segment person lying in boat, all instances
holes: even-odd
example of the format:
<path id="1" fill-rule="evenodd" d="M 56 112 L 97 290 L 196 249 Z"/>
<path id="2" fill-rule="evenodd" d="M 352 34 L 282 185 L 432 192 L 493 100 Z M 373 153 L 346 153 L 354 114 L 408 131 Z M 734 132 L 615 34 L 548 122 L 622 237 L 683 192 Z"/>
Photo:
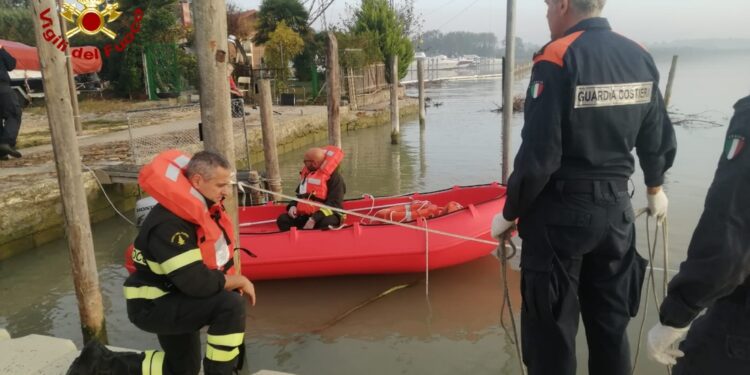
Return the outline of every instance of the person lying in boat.
<path id="1" fill-rule="evenodd" d="M 305 200 L 323 204 L 330 207 L 341 208 L 346 190 L 346 186 L 342 176 L 337 169 L 344 155 L 342 150 L 334 146 L 327 146 L 323 148 L 309 148 L 304 155 L 304 165 L 300 173 L 300 183 L 295 191 L 296 196 L 304 201 L 292 201 L 287 207 L 287 211 L 278 217 L 277 224 L 281 231 L 287 231 L 293 226 L 302 229 L 326 229 L 341 226 L 343 215 L 326 208 L 320 208 L 305 202 Z"/>

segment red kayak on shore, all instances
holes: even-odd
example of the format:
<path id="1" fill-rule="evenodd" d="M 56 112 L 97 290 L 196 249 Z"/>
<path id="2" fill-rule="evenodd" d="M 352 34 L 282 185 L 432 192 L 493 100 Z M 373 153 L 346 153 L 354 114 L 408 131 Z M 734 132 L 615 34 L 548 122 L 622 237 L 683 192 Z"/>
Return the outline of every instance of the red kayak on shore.
<path id="1" fill-rule="evenodd" d="M 495 242 L 490 235 L 492 217 L 503 209 L 507 188 L 497 183 L 476 186 L 456 186 L 446 190 L 389 197 L 371 197 L 345 201 L 343 209 L 365 215 L 383 217 L 382 213 L 402 209 L 407 204 L 429 202 L 432 207 L 450 207 L 450 209 L 431 210 L 430 214 L 439 215 L 425 219 L 406 216 L 401 222 L 422 228 L 453 234 L 467 238 L 459 238 L 396 225 L 373 222 L 351 215 L 347 216 L 342 228 L 329 230 L 299 230 L 295 228 L 287 232 L 279 232 L 275 222 L 276 218 L 286 211 L 286 203 L 281 203 L 241 207 L 239 212 L 240 230 L 240 246 L 249 250 L 254 256 L 242 252 L 242 273 L 252 280 L 276 279 L 355 274 L 374 274 L 422 272 L 464 263 L 486 255 L 495 249 L 495 245 L 469 240 L 476 239 Z"/>

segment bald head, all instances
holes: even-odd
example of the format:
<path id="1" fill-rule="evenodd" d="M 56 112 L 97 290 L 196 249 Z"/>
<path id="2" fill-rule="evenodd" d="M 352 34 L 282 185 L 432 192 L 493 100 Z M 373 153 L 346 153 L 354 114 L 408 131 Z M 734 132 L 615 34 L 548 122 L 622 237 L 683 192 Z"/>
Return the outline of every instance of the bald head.
<path id="1" fill-rule="evenodd" d="M 314 147 L 307 150 L 304 155 L 304 163 L 308 170 L 313 171 L 318 169 L 322 163 L 325 158 L 326 153 L 323 148 Z"/>

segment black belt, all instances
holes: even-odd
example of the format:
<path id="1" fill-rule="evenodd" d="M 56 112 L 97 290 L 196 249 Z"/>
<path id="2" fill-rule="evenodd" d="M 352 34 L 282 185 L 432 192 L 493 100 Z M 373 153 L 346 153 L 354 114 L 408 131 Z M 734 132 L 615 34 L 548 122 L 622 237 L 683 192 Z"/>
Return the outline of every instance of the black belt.
<path id="1" fill-rule="evenodd" d="M 594 193 L 598 183 L 600 191 L 609 192 L 611 187 L 616 192 L 628 192 L 628 180 L 621 180 L 553 180 L 547 185 L 553 188 L 564 193 Z"/>

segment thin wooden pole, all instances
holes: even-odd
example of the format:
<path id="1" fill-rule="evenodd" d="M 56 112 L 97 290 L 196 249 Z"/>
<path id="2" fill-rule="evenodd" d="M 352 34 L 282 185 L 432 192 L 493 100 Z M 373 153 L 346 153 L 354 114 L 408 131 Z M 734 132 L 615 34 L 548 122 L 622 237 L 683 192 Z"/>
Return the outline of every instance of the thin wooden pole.
<path id="1" fill-rule="evenodd" d="M 270 189 L 269 190 L 276 192 L 281 192 L 281 181 L 273 119 L 272 114 L 272 102 L 270 82 L 267 78 L 260 81 L 260 99 L 259 103 L 264 154 L 266 171 Z M 271 199 L 278 200 L 275 196 Z"/>
<path id="2" fill-rule="evenodd" d="M 341 138 L 340 117 L 341 88 L 340 90 L 340 71 L 338 55 L 338 47 L 337 40 L 334 33 L 328 31 L 327 36 L 327 67 L 326 72 L 328 101 L 327 99 L 328 113 L 328 144 L 342 148 Z"/>
<path id="3" fill-rule="evenodd" d="M 193 8 L 195 27 L 199 32 L 195 33 L 196 52 L 199 71 L 201 120 L 204 125 L 204 149 L 222 154 L 229 162 L 231 172 L 236 175 L 236 161 L 227 69 L 228 47 L 226 4 L 224 0 L 201 0 L 193 3 Z M 235 184 L 232 194 L 223 202 L 228 215 L 234 224 L 235 244 L 239 243 L 238 201 L 238 195 Z M 235 268 L 240 272 L 239 252 L 235 252 Z"/>
<path id="4" fill-rule="evenodd" d="M 515 0 L 507 0 L 506 42 L 505 57 L 503 67 L 503 117 L 502 140 L 502 183 L 506 185 L 511 171 L 510 155 L 511 151 L 511 132 L 513 109 L 513 94 L 512 90 L 514 82 L 515 48 L 515 22 L 516 4 Z"/>
<path id="5" fill-rule="evenodd" d="M 424 58 L 419 58 L 417 62 L 418 89 L 419 103 L 419 119 L 420 125 L 424 126 L 426 117 L 425 102 L 425 86 L 424 77 L 425 79 L 424 70 Z"/>
<path id="6" fill-rule="evenodd" d="M 348 81 L 348 87 L 349 97 L 351 108 L 357 110 L 358 108 L 357 100 L 356 83 L 354 75 L 353 68 L 349 67 L 348 71 L 349 76 Z"/>
<path id="7" fill-rule="evenodd" d="M 400 131 L 399 116 L 398 89 L 399 82 L 398 63 L 398 56 L 394 54 L 391 60 L 391 75 L 390 98 L 390 113 L 392 129 L 391 136 L 391 144 L 399 144 L 399 135 Z"/>
<path id="8" fill-rule="evenodd" d="M 70 91 L 66 78 L 65 54 L 43 38 L 45 28 L 58 36 L 62 33 L 56 13 L 56 4 L 54 0 L 32 0 L 34 32 L 42 72 L 48 118 L 56 167 L 64 214 L 65 227 L 83 336 L 85 343 L 93 339 L 107 344 L 107 337 L 102 299 L 99 283 L 85 190 L 83 183 L 81 161 L 74 127 Z"/>
<path id="9" fill-rule="evenodd" d="M 669 73 L 668 81 L 664 97 L 664 102 L 665 108 L 668 108 L 671 98 L 673 84 L 675 76 L 678 59 L 678 55 L 673 55 L 673 56 Z"/>
<path id="10" fill-rule="evenodd" d="M 76 85 L 74 78 L 74 72 L 72 64 L 70 48 L 72 47 L 68 45 L 67 30 L 67 24 L 63 17 L 59 14 L 58 18 L 61 25 L 61 36 L 67 46 L 65 50 L 67 73 L 68 83 L 71 94 L 71 103 L 76 134 L 80 136 L 83 132 L 79 109 Z M 58 0 L 59 9 L 62 9 L 64 0 Z"/>

